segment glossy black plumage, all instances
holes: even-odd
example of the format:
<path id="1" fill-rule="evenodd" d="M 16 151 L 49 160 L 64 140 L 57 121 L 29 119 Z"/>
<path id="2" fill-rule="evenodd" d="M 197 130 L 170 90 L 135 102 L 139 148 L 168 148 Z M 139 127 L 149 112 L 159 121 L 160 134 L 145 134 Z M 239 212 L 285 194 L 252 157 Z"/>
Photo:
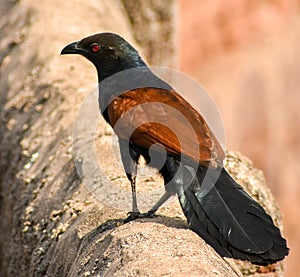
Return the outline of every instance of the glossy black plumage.
<path id="1" fill-rule="evenodd" d="M 274 224 L 272 219 L 259 204 L 250 197 L 232 178 L 224 169 L 211 169 L 207 173 L 207 168 L 200 166 L 197 174 L 197 181 L 190 185 L 179 197 L 182 206 L 193 230 L 205 239 L 209 243 L 213 245 L 216 250 L 224 256 L 232 257 L 245 260 L 249 260 L 253 263 L 264 265 L 281 260 L 283 256 L 287 254 L 286 242 L 281 236 L 280 231 Z M 200 190 L 204 187 L 211 187 L 207 193 Z M 217 181 L 212 181 L 211 175 L 217 175 Z M 198 180 L 205 180 L 200 186 Z"/>
<path id="2" fill-rule="evenodd" d="M 224 152 L 202 116 L 195 110 L 166 83 L 153 74 L 133 47 L 120 36 L 110 33 L 102 33 L 85 38 L 81 41 L 69 44 L 63 49 L 61 54 L 81 54 L 93 63 L 97 70 L 99 82 L 99 102 L 101 112 L 108 123 L 115 127 L 124 114 L 134 107 L 153 102 L 159 103 L 155 109 L 158 122 L 161 116 L 173 129 L 180 128 L 179 132 L 185 127 L 180 118 L 175 116 L 164 105 L 166 104 L 176 109 L 186 117 L 196 133 L 196 139 L 192 141 L 187 140 L 187 151 L 182 151 L 175 136 L 165 128 L 153 122 L 153 111 L 139 108 L 120 128 L 114 130 L 118 134 L 122 160 L 127 176 L 132 185 L 133 197 L 133 208 L 128 220 L 132 220 L 141 216 L 138 209 L 136 201 L 135 187 L 137 164 L 140 156 L 144 157 L 146 161 L 150 162 L 149 148 L 154 143 L 159 143 L 165 147 L 167 154 L 166 160 L 161 168 L 155 163 L 151 166 L 157 166 L 165 181 L 166 192 L 161 199 L 146 215 L 151 215 L 172 195 L 177 194 L 183 211 L 192 229 L 208 243 L 221 255 L 250 261 L 256 264 L 266 265 L 282 260 L 288 253 L 286 241 L 281 235 L 279 230 L 274 224 L 272 219 L 259 204 L 250 197 L 231 177 L 222 166 Z M 141 117 L 148 119 L 149 123 L 137 127 L 129 139 L 125 130 L 134 126 L 135 120 Z M 164 152 L 160 148 L 156 148 L 154 152 L 158 161 L 164 158 Z M 194 155 L 193 148 L 189 148 L 194 142 L 203 152 L 198 155 Z M 185 129 L 184 134 L 188 137 L 191 130 Z"/>

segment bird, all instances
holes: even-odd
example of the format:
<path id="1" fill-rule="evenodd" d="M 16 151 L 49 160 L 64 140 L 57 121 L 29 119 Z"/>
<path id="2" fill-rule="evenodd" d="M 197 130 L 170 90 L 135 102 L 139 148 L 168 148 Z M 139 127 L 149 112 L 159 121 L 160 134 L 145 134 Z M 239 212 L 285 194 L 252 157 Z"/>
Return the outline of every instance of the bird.
<path id="1" fill-rule="evenodd" d="M 111 125 L 119 140 L 121 158 L 126 175 L 131 185 L 132 197 L 132 209 L 128 214 L 127 222 L 138 218 L 154 216 L 155 212 L 173 195 L 177 195 L 183 212 L 187 219 L 189 227 L 215 249 L 217 253 L 223 257 L 227 257 L 249 261 L 254 264 L 261 265 L 268 265 L 283 260 L 289 253 L 286 240 L 282 236 L 280 231 L 264 208 L 251 197 L 244 190 L 229 174 L 223 166 L 223 161 L 225 157 L 224 151 L 217 139 L 202 115 L 180 94 L 174 90 L 172 86 L 157 76 L 143 60 L 137 50 L 128 42 L 118 34 L 106 32 L 92 35 L 66 45 L 61 51 L 61 55 L 70 54 L 78 54 L 91 61 L 97 70 L 99 89 L 99 105 L 100 111 L 106 121 Z M 158 169 L 164 180 L 165 192 L 154 206 L 147 213 L 141 213 L 138 208 L 136 190 L 137 165 L 142 156 L 148 164 Z"/>

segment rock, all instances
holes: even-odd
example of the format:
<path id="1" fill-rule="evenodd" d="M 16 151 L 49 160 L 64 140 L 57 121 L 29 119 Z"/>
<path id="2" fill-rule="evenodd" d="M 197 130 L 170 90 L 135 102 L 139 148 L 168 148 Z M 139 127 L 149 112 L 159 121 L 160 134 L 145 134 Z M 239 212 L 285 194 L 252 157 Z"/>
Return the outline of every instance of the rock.
<path id="1" fill-rule="evenodd" d="M 188 229 L 177 202 L 160 209 L 160 217 L 123 224 L 127 210 L 119 210 L 97 200 L 98 195 L 79 179 L 81 160 L 72 157 L 72 133 L 77 114 L 86 96 L 94 87 L 96 75 L 92 68 L 77 58 L 69 59 L 67 63 L 59 55 L 61 48 L 66 44 L 89 34 L 110 29 L 133 40 L 132 30 L 120 1 L 103 1 L 101 5 L 95 5 L 94 1 L 73 2 L 51 1 L 26 1 L 18 3 L 13 6 L 9 3 L 7 14 L 1 18 L 0 93 L 0 201 L 0 244 L 0 276 L 133 276 L 160 276 L 168 274 L 174 276 L 241 276 L 233 261 L 224 260 L 198 236 Z M 115 185 L 130 189 L 122 168 L 117 167 L 111 151 L 111 136 L 104 135 L 106 126 L 103 121 L 99 121 L 99 134 L 95 136 L 97 157 L 104 172 L 102 179 L 96 180 L 96 186 L 100 186 L 106 177 L 112 177 Z M 240 181 L 256 178 L 258 185 L 261 181 L 262 175 L 254 170 L 248 170 L 250 162 L 246 161 L 245 174 L 237 177 Z M 237 166 L 243 167 L 245 162 L 244 158 L 239 158 L 238 162 L 229 156 L 228 169 L 238 172 Z M 272 199 L 263 186 L 257 185 L 257 195 L 264 195 L 265 199 Z M 150 180 L 139 183 L 148 189 L 155 182 Z M 273 213 L 273 200 L 265 207 Z M 157 55 L 157 62 L 163 64 L 163 56 Z M 115 203 L 121 201 L 122 195 L 115 195 Z M 159 44 L 153 51 L 160 51 Z M 164 5 L 165 1 L 159 1 L 160 5 Z M 174 1 L 167 1 L 168 6 Z M 126 6 L 127 13 L 130 6 Z M 166 62 L 170 62 L 168 56 Z"/>
<path id="2" fill-rule="evenodd" d="M 190 230 L 165 226 L 160 219 L 151 219 L 149 220 L 141 220 L 129 223 L 104 233 L 98 233 L 96 237 L 91 241 L 86 241 L 82 243 L 78 252 L 78 256 L 74 263 L 70 272 L 70 276 L 81 276 L 84 272 L 93 272 L 94 276 L 136 276 L 235 276 L 235 273 L 231 267 L 215 253 L 213 249 L 209 246 L 194 233 Z M 80 265 L 85 264 L 84 268 Z"/>

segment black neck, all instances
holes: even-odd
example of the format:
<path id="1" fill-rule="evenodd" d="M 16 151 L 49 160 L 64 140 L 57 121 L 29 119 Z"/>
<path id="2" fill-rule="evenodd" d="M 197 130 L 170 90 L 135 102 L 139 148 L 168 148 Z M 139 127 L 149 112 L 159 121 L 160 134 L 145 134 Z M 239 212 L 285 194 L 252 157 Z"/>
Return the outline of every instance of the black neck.
<path id="1" fill-rule="evenodd" d="M 129 62 L 127 61 L 123 63 L 119 63 L 115 65 L 117 66 L 112 66 L 106 67 L 105 64 L 102 64 L 98 66 L 96 65 L 98 76 L 98 81 L 99 83 L 112 76 L 123 71 L 133 69 L 139 68 L 143 68 L 143 69 L 147 68 L 147 65 L 139 58 L 140 59 L 133 60 Z"/>
<path id="2" fill-rule="evenodd" d="M 108 71 L 102 70 L 101 73 L 98 69 L 98 73 L 99 83 L 99 101 L 100 109 L 105 119 L 109 122 L 107 111 L 107 108 L 113 98 L 117 97 L 121 95 L 125 92 L 130 91 L 135 89 L 148 87 L 169 90 L 173 88 L 153 73 L 149 67 L 148 68 L 144 62 L 138 65 L 140 66 L 124 67 L 123 71 L 118 69 L 114 71 L 112 70 Z"/>

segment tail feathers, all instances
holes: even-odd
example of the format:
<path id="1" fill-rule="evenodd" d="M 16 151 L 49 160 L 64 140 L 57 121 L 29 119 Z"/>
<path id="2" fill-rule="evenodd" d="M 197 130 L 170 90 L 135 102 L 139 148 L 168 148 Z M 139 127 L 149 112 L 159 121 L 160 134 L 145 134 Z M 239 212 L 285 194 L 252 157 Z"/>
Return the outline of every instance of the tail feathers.
<path id="1" fill-rule="evenodd" d="M 259 204 L 250 197 L 230 176 L 225 169 L 206 169 L 200 166 L 197 175 L 197 179 L 187 188 L 179 194 L 179 199 L 184 212 L 192 229 L 197 233 L 221 255 L 249 261 L 256 264 L 265 265 L 277 262 L 281 260 L 287 255 L 289 250 L 286 245 L 286 240 L 281 236 L 280 231 L 274 224 L 272 219 Z"/>

